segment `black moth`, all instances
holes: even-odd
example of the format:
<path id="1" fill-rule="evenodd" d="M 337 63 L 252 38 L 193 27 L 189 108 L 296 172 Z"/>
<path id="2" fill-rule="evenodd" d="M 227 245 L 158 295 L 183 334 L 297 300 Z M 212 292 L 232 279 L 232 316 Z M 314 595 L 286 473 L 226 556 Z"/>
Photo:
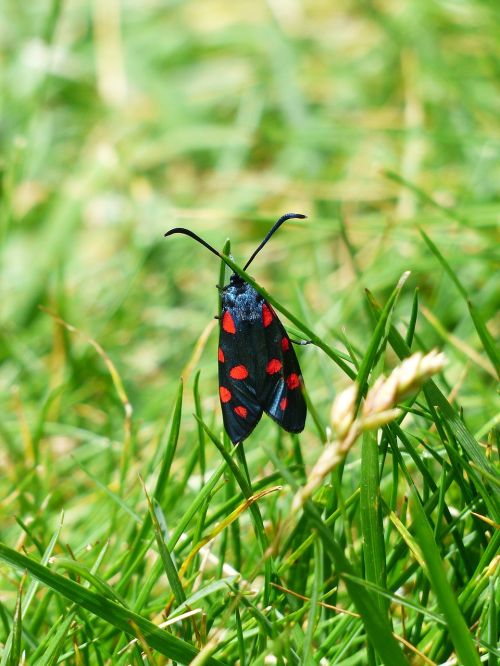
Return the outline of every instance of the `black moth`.
<path id="1" fill-rule="evenodd" d="M 307 410 L 302 388 L 303 381 L 298 361 L 291 340 L 270 304 L 249 284 L 233 271 L 229 284 L 222 289 L 222 306 L 218 355 L 219 369 L 219 392 L 225 429 L 233 443 L 241 442 L 251 433 L 265 412 L 288 432 L 298 433 L 304 429 Z M 306 218 L 301 214 L 289 213 L 280 217 L 244 266 L 244 271 L 279 227 L 290 218 Z M 187 235 L 203 245 L 220 258 L 225 259 L 218 251 L 190 230 L 183 228 L 172 228 L 165 236 L 180 233 Z"/>

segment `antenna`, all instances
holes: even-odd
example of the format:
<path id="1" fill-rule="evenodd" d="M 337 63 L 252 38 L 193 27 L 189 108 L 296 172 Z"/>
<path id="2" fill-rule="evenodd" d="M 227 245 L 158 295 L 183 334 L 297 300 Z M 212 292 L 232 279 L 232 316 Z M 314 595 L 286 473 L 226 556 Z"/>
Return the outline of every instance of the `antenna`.
<path id="1" fill-rule="evenodd" d="M 178 228 L 173 228 L 164 234 L 164 238 L 177 233 L 186 235 L 192 238 L 204 246 L 208 249 L 214 254 L 220 258 L 223 259 L 222 255 L 212 246 L 196 234 L 189 229 L 177 227 Z"/>
<path id="2" fill-rule="evenodd" d="M 185 228 L 173 228 L 164 234 L 165 238 L 166 237 L 177 233 L 186 235 L 192 238 L 205 247 L 218 257 L 225 262 L 228 267 L 232 269 L 223 256 L 212 246 L 204 240 L 199 236 L 190 230 Z"/>
<path id="3" fill-rule="evenodd" d="M 287 220 L 293 218 L 303 219 L 307 217 L 303 214 L 293 213 L 287 213 L 278 219 L 259 246 L 253 253 L 242 270 L 246 270 L 255 257 L 281 225 Z M 226 263 L 231 270 L 233 270 L 229 265 L 223 255 L 212 246 L 199 236 L 187 228 L 175 227 L 164 234 L 165 238 L 176 233 L 187 235 L 202 245 Z"/>
<path id="4" fill-rule="evenodd" d="M 303 219 L 306 218 L 306 215 L 295 213 L 287 213 L 279 218 L 268 233 L 264 239 L 253 253 L 243 268 L 243 270 L 246 270 L 256 256 L 261 250 L 269 240 L 271 237 L 286 220 L 293 218 Z"/>

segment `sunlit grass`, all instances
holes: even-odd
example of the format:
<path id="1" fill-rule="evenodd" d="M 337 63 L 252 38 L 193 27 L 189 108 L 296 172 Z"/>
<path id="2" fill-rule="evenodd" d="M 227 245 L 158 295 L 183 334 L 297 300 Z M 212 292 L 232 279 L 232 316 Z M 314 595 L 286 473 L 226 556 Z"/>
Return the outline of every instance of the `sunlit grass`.
<path id="1" fill-rule="evenodd" d="M 498 281 L 495 268 L 499 206 L 498 8 L 489 2 L 360 4 L 183 2 L 159 3 L 5 2 L 0 23 L 0 225 L 2 297 L 0 303 L 0 664 L 91 664 L 188 663 L 201 651 L 198 662 L 259 664 L 272 657 L 279 663 L 395 664 L 496 662 L 498 655 L 498 350 Z M 316 344 L 298 349 L 310 407 L 305 432 L 293 438 L 264 418 L 240 451 L 235 451 L 223 433 L 217 395 L 216 332 L 218 260 L 188 239 L 161 237 L 172 226 L 188 226 L 221 250 L 229 236 L 235 265 L 239 270 L 276 218 L 289 209 L 309 215 L 307 221 L 288 221 L 251 266 L 250 276 L 269 297 L 294 335 L 312 338 Z M 329 421 L 333 400 L 358 377 L 363 395 L 411 353 L 443 349 L 447 366 L 415 394 L 400 400 L 398 418 L 358 438 L 301 504 L 291 504 L 310 485 L 312 470 L 338 436 Z M 181 616 L 164 630 L 153 627 Z"/>

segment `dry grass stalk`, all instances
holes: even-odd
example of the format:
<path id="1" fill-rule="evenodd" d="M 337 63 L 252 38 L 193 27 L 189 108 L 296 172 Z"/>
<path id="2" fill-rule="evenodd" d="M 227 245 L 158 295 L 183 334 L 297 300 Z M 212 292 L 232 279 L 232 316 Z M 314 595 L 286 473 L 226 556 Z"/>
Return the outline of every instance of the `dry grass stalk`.
<path id="1" fill-rule="evenodd" d="M 380 376 L 367 393 L 360 415 L 356 415 L 356 405 L 359 388 L 355 383 L 338 395 L 333 404 L 331 412 L 331 422 L 335 437 L 333 441 L 329 442 L 310 473 L 306 484 L 296 494 L 293 501 L 292 511 L 299 510 L 321 484 L 325 478 L 346 456 L 352 446 L 363 431 L 375 429 L 387 424 L 399 416 L 402 411 L 395 406 L 402 400 L 417 392 L 425 381 L 435 374 L 441 371 L 445 364 L 445 355 L 434 350 L 425 355 L 418 352 L 407 358 L 386 377 Z"/>

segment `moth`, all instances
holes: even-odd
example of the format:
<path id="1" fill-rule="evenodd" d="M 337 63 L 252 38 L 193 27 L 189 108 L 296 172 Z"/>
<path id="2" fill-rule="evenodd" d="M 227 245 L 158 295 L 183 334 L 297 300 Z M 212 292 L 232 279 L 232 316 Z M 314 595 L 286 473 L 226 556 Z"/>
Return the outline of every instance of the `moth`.
<path id="1" fill-rule="evenodd" d="M 270 303 L 239 275 L 233 271 L 228 285 L 221 289 L 222 302 L 218 353 L 219 383 L 219 394 L 225 429 L 234 445 L 249 436 L 265 412 L 286 431 L 294 433 L 302 432 L 305 424 L 307 409 L 303 391 L 304 384 L 298 360 L 290 338 Z M 272 236 L 285 221 L 292 218 L 305 219 L 305 214 L 288 213 L 279 218 L 245 264 L 245 271 Z M 164 235 L 183 234 L 194 239 L 224 261 L 225 257 L 199 236 L 187 229 L 178 227 L 167 231 Z"/>

